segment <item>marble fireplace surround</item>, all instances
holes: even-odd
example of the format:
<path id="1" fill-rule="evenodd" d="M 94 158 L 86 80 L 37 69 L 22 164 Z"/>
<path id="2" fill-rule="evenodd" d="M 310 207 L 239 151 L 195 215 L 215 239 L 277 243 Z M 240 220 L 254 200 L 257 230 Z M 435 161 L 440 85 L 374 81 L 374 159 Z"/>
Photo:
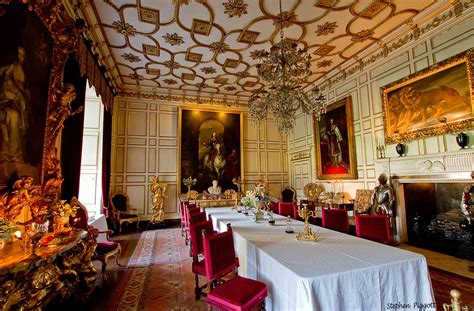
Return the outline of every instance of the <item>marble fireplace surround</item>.
<path id="1" fill-rule="evenodd" d="M 468 149 L 453 152 L 388 158 L 379 159 L 375 161 L 376 174 L 377 178 L 381 173 L 387 174 L 394 189 L 396 202 L 396 225 L 397 229 L 395 239 L 402 243 L 408 241 L 407 232 L 405 202 L 405 197 L 403 184 L 408 183 L 474 183 L 473 177 L 470 176 L 474 171 L 474 150 Z"/>

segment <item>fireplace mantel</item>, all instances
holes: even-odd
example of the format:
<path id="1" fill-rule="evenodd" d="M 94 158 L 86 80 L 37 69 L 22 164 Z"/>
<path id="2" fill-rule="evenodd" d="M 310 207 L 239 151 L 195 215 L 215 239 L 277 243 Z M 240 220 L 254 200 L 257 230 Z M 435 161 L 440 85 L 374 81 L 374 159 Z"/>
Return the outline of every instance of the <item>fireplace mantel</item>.
<path id="1" fill-rule="evenodd" d="M 416 182 L 472 182 L 471 172 L 474 172 L 474 150 L 467 149 L 452 152 L 400 157 L 386 158 L 376 160 L 375 165 L 377 176 L 383 172 L 392 179 L 396 179 L 399 183 Z"/>
<path id="2" fill-rule="evenodd" d="M 470 149 L 466 149 L 453 152 L 389 158 L 377 159 L 375 163 L 376 172 L 377 176 L 384 172 L 389 178 L 394 188 L 395 194 L 396 209 L 395 213 L 396 223 L 396 234 L 394 238 L 399 242 L 405 242 L 408 240 L 405 204 L 405 196 L 403 188 L 403 183 L 473 183 L 474 181 L 471 175 L 474 171 L 474 150 Z"/>

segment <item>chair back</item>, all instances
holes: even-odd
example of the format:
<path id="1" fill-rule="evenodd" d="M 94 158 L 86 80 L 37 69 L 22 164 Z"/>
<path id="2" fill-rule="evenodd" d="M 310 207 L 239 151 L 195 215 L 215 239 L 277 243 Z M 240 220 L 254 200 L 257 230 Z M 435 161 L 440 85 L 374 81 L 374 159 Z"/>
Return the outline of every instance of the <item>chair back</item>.
<path id="1" fill-rule="evenodd" d="M 200 209 L 195 206 L 197 205 L 193 204 L 189 204 L 189 205 L 185 207 L 185 224 L 187 228 L 189 225 L 190 219 L 190 215 L 192 214 L 199 213 L 200 211 Z"/>
<path id="2" fill-rule="evenodd" d="M 295 203 L 291 203 L 279 202 L 278 205 L 278 214 L 282 215 L 283 216 L 290 216 L 294 218 L 294 212 L 296 204 Z"/>
<path id="3" fill-rule="evenodd" d="M 345 232 L 345 233 L 349 232 L 349 226 L 348 213 L 346 209 L 322 209 L 322 226 L 329 229 L 341 232 Z"/>
<path id="4" fill-rule="evenodd" d="M 189 215 L 189 223 L 191 224 L 205 221 L 207 220 L 207 216 L 206 212 L 191 212 Z"/>
<path id="5" fill-rule="evenodd" d="M 372 205 L 371 202 L 371 196 L 373 191 L 372 190 L 362 189 L 357 189 L 354 204 L 354 212 L 360 214 L 369 213 L 370 215 Z"/>
<path id="6" fill-rule="evenodd" d="M 195 258 L 199 255 L 204 253 L 203 242 L 203 238 L 202 231 L 205 230 L 211 236 L 214 232 L 212 221 L 208 220 L 210 221 L 205 221 L 193 223 L 190 224 L 190 229 L 189 234 L 190 232 L 191 248 L 191 255 Z"/>
<path id="7" fill-rule="evenodd" d="M 391 241 L 391 236 L 389 224 L 389 220 L 387 215 L 358 215 L 355 217 L 356 225 L 356 235 L 359 237 L 369 239 L 374 241 L 383 243 L 387 243 Z"/>
<path id="8" fill-rule="evenodd" d="M 203 231 L 203 244 L 206 276 L 208 280 L 218 279 L 232 271 L 239 266 L 237 257 L 236 259 L 233 238 L 233 234 L 229 223 L 227 231 L 217 234 L 210 235 Z"/>
<path id="9" fill-rule="evenodd" d="M 110 201 L 112 207 L 117 211 L 123 212 L 127 212 L 128 210 L 128 196 L 124 193 L 116 193 L 112 195 Z"/>
<path id="10" fill-rule="evenodd" d="M 273 213 L 278 214 L 279 210 L 278 205 L 279 207 L 279 202 L 271 201 L 270 202 L 270 206 L 269 206 Z"/>
<path id="11" fill-rule="evenodd" d="M 297 202 L 296 201 L 296 190 L 292 187 L 285 187 L 281 192 L 281 201 L 287 203 Z"/>

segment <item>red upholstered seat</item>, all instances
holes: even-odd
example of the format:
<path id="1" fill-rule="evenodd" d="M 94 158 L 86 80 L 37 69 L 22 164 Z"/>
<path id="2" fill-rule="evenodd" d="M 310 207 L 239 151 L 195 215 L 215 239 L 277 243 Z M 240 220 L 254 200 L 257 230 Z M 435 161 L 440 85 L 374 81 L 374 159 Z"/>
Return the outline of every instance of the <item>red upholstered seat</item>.
<path id="1" fill-rule="evenodd" d="M 232 231 L 229 223 L 227 232 L 211 235 L 204 234 L 203 243 L 205 262 L 206 275 L 208 286 L 207 303 L 211 306 L 224 310 L 249 310 L 254 307 L 263 302 L 267 295 L 266 284 L 258 281 L 238 276 L 224 282 L 221 278 L 231 272 L 237 273 L 236 270 L 239 264 L 235 254 Z M 220 284 L 213 288 L 212 285 L 216 280 L 220 280 Z"/>
<path id="2" fill-rule="evenodd" d="M 202 230 L 206 230 L 209 234 L 213 234 L 213 226 L 212 221 L 193 222 L 191 221 L 189 228 L 190 239 L 191 249 L 191 255 L 193 259 L 192 264 L 192 270 L 195 275 L 195 297 L 197 301 L 202 294 L 203 296 L 202 290 L 208 285 L 206 284 L 199 286 L 199 275 L 204 276 L 206 275 L 205 267 L 205 263 L 204 259 L 199 260 L 199 255 L 203 255 L 203 245 Z"/>
<path id="3" fill-rule="evenodd" d="M 322 209 L 322 226 L 329 229 L 341 232 L 345 232 L 345 233 L 349 232 L 349 226 L 348 213 L 346 209 Z"/>
<path id="4" fill-rule="evenodd" d="M 295 203 L 291 203 L 279 202 L 278 209 L 278 214 L 279 214 L 283 216 L 288 216 L 288 215 L 294 218 L 294 212 L 296 204 Z"/>
<path id="5" fill-rule="evenodd" d="M 363 238 L 372 240 L 378 242 L 383 243 L 387 243 L 391 242 L 391 236 L 388 217 L 387 215 L 357 215 L 355 219 L 356 223 L 356 232 L 357 236 Z"/>
<path id="6" fill-rule="evenodd" d="M 185 244 L 188 245 L 189 241 L 189 227 L 191 215 L 196 214 L 200 212 L 200 209 L 194 204 L 187 204 L 189 205 L 185 206 L 185 224 L 184 228 L 185 236 Z"/>
<path id="7" fill-rule="evenodd" d="M 227 307 L 231 310 L 249 310 L 254 306 L 264 301 L 267 295 L 266 285 L 264 283 L 250 279 L 245 278 L 237 276 L 230 280 L 219 286 L 218 286 L 207 295 L 207 303 L 218 308 Z"/>

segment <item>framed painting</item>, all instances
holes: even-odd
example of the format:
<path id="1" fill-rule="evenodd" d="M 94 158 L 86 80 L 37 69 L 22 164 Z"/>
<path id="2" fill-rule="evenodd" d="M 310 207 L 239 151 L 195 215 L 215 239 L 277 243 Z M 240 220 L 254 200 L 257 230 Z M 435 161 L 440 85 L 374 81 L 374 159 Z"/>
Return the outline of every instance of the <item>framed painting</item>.
<path id="1" fill-rule="evenodd" d="M 474 48 L 411 75 L 387 85 L 381 88 L 383 104 L 385 139 L 386 143 L 393 143 L 449 133 L 472 129 L 474 121 L 473 108 L 474 101 L 473 96 L 472 65 L 474 57 Z"/>
<path id="2" fill-rule="evenodd" d="M 355 155 L 355 146 L 352 111 L 352 104 L 351 97 L 349 96 L 329 106 L 326 113 L 319 120 L 313 115 L 315 147 L 316 145 L 316 158 L 317 178 L 321 180 L 342 179 L 357 179 L 357 167 Z"/>
<path id="3" fill-rule="evenodd" d="M 243 116 L 242 112 L 237 112 L 210 110 L 206 110 L 195 108 L 179 107 L 179 175 L 180 185 L 178 189 L 179 193 L 186 192 L 187 188 L 183 183 L 183 178 L 191 177 L 197 181 L 192 189 L 202 192 L 212 186 L 212 181 L 217 180 L 219 185 L 223 191 L 230 189 L 238 189 L 232 182 L 232 178 L 243 177 L 242 172 L 243 168 L 242 161 L 242 144 Z"/>
<path id="4" fill-rule="evenodd" d="M 57 66 L 62 66 L 61 61 L 54 65 L 53 54 L 56 46 L 50 31 L 41 18 L 38 11 L 28 9 L 26 5 L 18 4 L 11 4 L 0 17 L 0 29 L 5 30 L 0 32 L 0 41 L 2 45 L 0 52 L 0 184 L 4 185 L 13 177 L 27 175 L 32 177 L 35 184 L 42 183 L 42 173 L 48 106 L 53 101 L 49 92 L 52 82 L 50 78 L 52 70 L 58 70 Z"/>

